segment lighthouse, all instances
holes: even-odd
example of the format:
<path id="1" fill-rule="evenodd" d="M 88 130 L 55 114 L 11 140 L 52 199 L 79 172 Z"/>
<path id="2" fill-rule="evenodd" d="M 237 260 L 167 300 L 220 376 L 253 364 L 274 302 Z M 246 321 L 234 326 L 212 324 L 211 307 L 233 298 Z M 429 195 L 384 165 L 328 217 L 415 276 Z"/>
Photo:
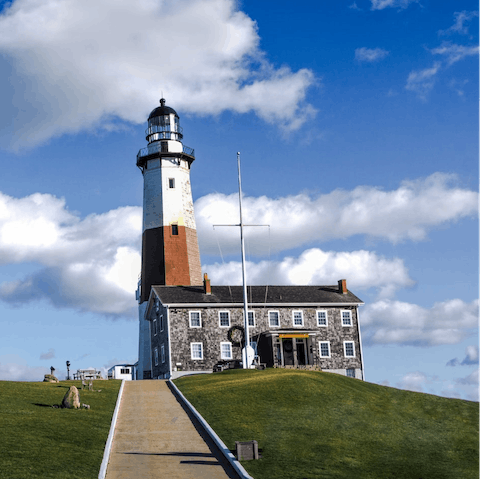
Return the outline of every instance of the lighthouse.
<path id="1" fill-rule="evenodd" d="M 202 284 L 201 267 L 193 205 L 190 178 L 190 169 L 195 158 L 193 149 L 182 145 L 183 133 L 178 115 L 174 109 L 167 106 L 163 97 L 159 106 L 150 113 L 145 134 L 148 145 L 138 152 L 136 163 L 144 177 L 143 204 L 142 263 L 137 298 L 139 305 L 139 321 L 140 325 L 138 379 L 151 377 L 152 359 L 150 348 L 150 323 L 144 319 L 145 312 L 152 285 L 173 286 Z"/>

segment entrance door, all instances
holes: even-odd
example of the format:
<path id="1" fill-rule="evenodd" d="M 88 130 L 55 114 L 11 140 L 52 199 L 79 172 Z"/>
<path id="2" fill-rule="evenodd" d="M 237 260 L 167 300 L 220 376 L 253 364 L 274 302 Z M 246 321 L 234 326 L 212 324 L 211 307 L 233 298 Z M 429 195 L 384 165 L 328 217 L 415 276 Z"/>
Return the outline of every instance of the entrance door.
<path id="1" fill-rule="evenodd" d="M 306 352 L 306 348 L 305 339 L 298 339 L 297 337 L 296 342 L 296 349 L 297 361 L 297 365 L 302 365 L 302 366 L 307 364 Z"/>
<path id="2" fill-rule="evenodd" d="M 283 350 L 284 366 L 290 365 L 294 365 L 293 344 L 292 339 L 284 339 L 282 340 L 283 346 Z"/>

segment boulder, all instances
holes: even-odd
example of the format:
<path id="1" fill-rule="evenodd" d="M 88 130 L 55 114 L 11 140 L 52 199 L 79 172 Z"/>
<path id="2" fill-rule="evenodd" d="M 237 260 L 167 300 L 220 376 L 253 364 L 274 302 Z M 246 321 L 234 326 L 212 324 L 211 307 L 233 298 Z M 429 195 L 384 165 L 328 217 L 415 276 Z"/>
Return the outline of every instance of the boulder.
<path id="1" fill-rule="evenodd" d="M 81 407 L 80 405 L 80 401 L 78 389 L 74 386 L 71 386 L 65 395 L 62 402 L 62 408 L 72 408 L 77 409 Z"/>
<path id="2" fill-rule="evenodd" d="M 50 374 L 46 374 L 45 373 L 43 382 L 58 383 L 59 381 L 54 375 Z"/>

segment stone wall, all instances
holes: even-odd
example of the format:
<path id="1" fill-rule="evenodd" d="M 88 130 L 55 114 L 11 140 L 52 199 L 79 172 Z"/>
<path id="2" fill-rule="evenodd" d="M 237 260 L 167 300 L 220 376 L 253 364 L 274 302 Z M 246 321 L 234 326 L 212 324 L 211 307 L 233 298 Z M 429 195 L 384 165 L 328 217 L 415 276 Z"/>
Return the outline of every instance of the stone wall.
<path id="1" fill-rule="evenodd" d="M 332 370 L 361 369 L 361 352 L 357 322 L 357 310 L 355 306 L 344 307 L 294 308 L 286 307 L 264 308 L 251 308 L 255 315 L 255 326 L 249 328 L 250 340 L 256 341 L 262 344 L 262 350 L 268 352 L 265 348 L 271 339 L 263 335 L 267 332 L 274 333 L 294 332 L 292 333 L 314 332 L 316 336 L 310 336 L 308 344 L 312 346 L 312 352 L 307 353 L 309 358 L 314 358 L 316 363 L 321 369 Z M 185 308 L 169 308 L 168 315 L 171 342 L 170 346 L 172 370 L 206 371 L 211 370 L 214 364 L 221 360 L 221 342 L 229 342 L 228 332 L 232 326 L 243 326 L 243 308 L 189 307 Z M 152 337 L 152 352 L 164 342 L 167 349 L 168 339 L 165 331 L 163 335 L 157 332 L 157 337 Z M 327 310 L 328 322 L 327 327 L 317 327 L 316 310 Z M 321 358 L 319 354 L 319 341 L 330 341 L 330 358 Z M 189 318 L 189 311 L 199 311 L 201 316 L 201 327 L 190 327 Z M 191 350 L 191 343 L 202 343 L 203 359 L 192 359 Z M 230 311 L 230 327 L 219 327 L 219 311 Z M 280 327 L 269 327 L 268 311 L 279 311 Z M 341 310 L 350 310 L 352 314 L 352 326 L 348 327 L 342 326 Z M 344 341 L 354 341 L 355 357 L 347 358 L 344 353 Z M 293 326 L 293 311 L 303 311 L 303 326 Z M 233 359 L 241 359 L 241 346 L 232 346 Z M 166 365 L 154 369 L 154 378 L 165 372 Z M 162 314 L 166 317 L 166 309 L 161 307 Z"/>

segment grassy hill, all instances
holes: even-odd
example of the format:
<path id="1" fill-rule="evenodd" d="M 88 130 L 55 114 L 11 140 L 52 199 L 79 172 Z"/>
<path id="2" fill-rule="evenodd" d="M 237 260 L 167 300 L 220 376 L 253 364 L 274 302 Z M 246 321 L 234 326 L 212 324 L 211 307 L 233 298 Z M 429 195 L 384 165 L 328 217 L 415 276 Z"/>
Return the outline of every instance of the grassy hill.
<path id="1" fill-rule="evenodd" d="M 49 478 L 62 479 L 97 479 L 121 381 L 94 381 L 94 389 L 102 392 L 80 390 L 80 401 L 91 406 L 90 410 L 53 409 L 52 405 L 61 403 L 64 396 L 71 384 L 81 388 L 81 381 L 63 381 L 57 384 L 0 381 L 0 478 L 11 479 Z"/>
<path id="2" fill-rule="evenodd" d="M 428 395 L 381 386 L 329 373 L 274 369 L 262 371 L 235 370 L 209 375 L 190 376 L 178 379 L 175 383 L 232 451 L 236 441 L 257 440 L 263 459 L 241 463 L 255 479 L 381 478 L 436 479 L 466 479 L 479 477 L 478 444 L 479 403 Z"/>

